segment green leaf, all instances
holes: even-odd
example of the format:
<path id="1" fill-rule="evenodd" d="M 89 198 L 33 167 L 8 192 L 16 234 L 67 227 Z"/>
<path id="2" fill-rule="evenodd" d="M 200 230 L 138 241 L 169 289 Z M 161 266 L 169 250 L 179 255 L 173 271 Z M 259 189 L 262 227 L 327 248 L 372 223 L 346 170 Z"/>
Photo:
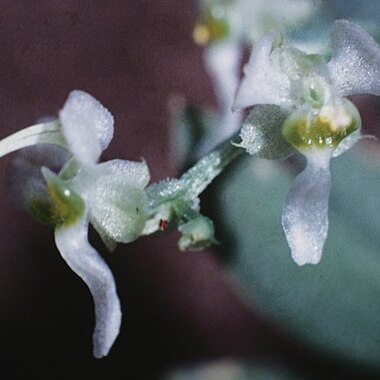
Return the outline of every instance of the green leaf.
<path id="1" fill-rule="evenodd" d="M 215 225 L 219 237 L 222 226 L 233 242 L 228 246 L 231 259 L 228 266 L 244 287 L 252 302 L 261 306 L 265 312 L 303 340 L 319 348 L 350 360 L 357 360 L 364 364 L 375 366 L 379 369 L 380 341 L 380 200 L 378 193 L 380 186 L 380 164 L 367 161 L 356 151 L 352 151 L 332 161 L 332 192 L 330 202 L 330 230 L 320 265 L 300 267 L 293 262 L 281 226 L 281 213 L 293 178 L 285 167 L 277 162 L 257 159 L 242 160 L 213 193 L 218 195 L 218 209 L 222 218 L 212 216 L 215 222 L 223 220 L 225 226 Z"/>

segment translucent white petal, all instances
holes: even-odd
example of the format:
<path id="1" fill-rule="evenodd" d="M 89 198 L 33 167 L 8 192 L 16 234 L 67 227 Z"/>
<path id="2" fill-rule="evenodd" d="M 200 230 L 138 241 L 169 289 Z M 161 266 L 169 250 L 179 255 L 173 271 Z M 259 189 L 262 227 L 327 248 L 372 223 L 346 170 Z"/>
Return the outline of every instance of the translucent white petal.
<path id="1" fill-rule="evenodd" d="M 280 35 L 275 33 L 270 33 L 263 38 L 256 46 L 251 54 L 249 61 L 244 68 L 244 76 L 238 89 L 235 97 L 234 108 L 245 108 L 253 105 L 260 104 L 291 105 L 290 92 L 290 82 L 288 76 L 274 68 L 270 59 L 270 55 L 273 49 L 278 43 Z"/>
<path id="2" fill-rule="evenodd" d="M 212 45 L 204 50 L 204 58 L 207 70 L 215 84 L 215 89 L 217 97 L 223 109 L 227 108 L 231 110 L 233 99 L 233 95 L 238 85 L 240 66 L 241 46 L 239 42 L 235 40 L 229 40 L 226 42 Z"/>
<path id="3" fill-rule="evenodd" d="M 290 144 L 285 140 L 282 134 L 282 126 L 288 114 L 279 107 L 272 105 L 257 105 L 244 122 L 240 134 L 242 141 L 238 146 L 245 148 L 249 154 L 254 155 L 258 157 L 270 159 L 283 159 L 290 155 L 294 150 Z"/>
<path id="4" fill-rule="evenodd" d="M 103 105 L 90 95 L 81 91 L 73 91 L 70 94 L 64 106 L 59 115 L 62 126 L 63 132 L 70 150 L 77 160 L 86 165 L 90 165 L 96 162 L 100 156 L 101 152 L 106 149 L 113 137 L 113 117 L 107 109 Z"/>
<path id="5" fill-rule="evenodd" d="M 100 234 L 107 235 L 116 242 L 127 243 L 137 239 L 141 234 L 148 216 L 148 199 L 144 190 L 139 186 L 134 186 L 131 182 L 127 175 L 120 175 L 120 173 L 111 173 L 113 174 L 99 176 L 93 188 L 91 196 L 91 222 Z"/>
<path id="6" fill-rule="evenodd" d="M 217 97 L 220 110 L 220 114 L 217 127 L 212 129 L 211 135 L 204 144 L 204 148 L 199 149 L 198 154 L 201 155 L 207 153 L 211 147 L 217 145 L 238 130 L 241 122 L 241 114 L 232 111 L 232 107 L 234 100 L 234 95 L 238 86 L 240 78 L 240 71 L 242 48 L 240 40 L 233 39 L 229 39 L 225 42 L 212 45 L 204 51 L 204 57 L 207 69 L 213 81 L 215 90 Z"/>
<path id="7" fill-rule="evenodd" d="M 333 153 L 333 157 L 336 157 L 344 153 L 348 150 L 352 148 L 362 137 L 361 132 L 360 130 L 356 130 L 341 141 Z"/>
<path id="8" fill-rule="evenodd" d="M 99 358 L 107 355 L 115 340 L 119 333 L 121 322 L 121 314 L 120 303 L 117 294 L 113 276 L 109 268 L 96 250 L 89 244 L 87 236 L 88 230 L 88 223 L 86 219 L 83 219 L 73 225 L 56 228 L 55 235 L 55 240 L 58 248 L 63 258 L 74 272 L 86 283 L 89 288 L 94 300 L 96 321 L 94 335 L 93 333 L 94 357 Z"/>
<path id="9" fill-rule="evenodd" d="M 328 66 L 332 80 L 338 96 L 347 96 L 357 94 L 367 94 L 380 95 L 380 48 L 374 39 L 365 31 L 360 27 L 346 20 L 339 20 L 334 23 L 332 35 L 332 50 L 333 56 Z"/>
<path id="10" fill-rule="evenodd" d="M 138 162 L 134 161 L 124 160 L 118 159 L 114 159 L 97 165 L 97 171 L 98 169 L 104 174 L 116 174 L 122 176 L 124 180 L 130 183 L 130 185 L 134 186 L 138 188 L 145 188 L 148 184 L 150 180 L 150 174 L 149 169 L 145 161 Z"/>
<path id="11" fill-rule="evenodd" d="M 311 264 L 316 264 L 320 261 L 325 241 L 327 237 L 328 229 L 328 204 L 331 185 L 331 177 L 329 165 L 332 152 L 326 149 L 324 150 L 315 151 L 307 156 L 307 165 L 304 171 L 296 177 L 293 187 L 288 196 L 282 217 L 282 225 L 294 260 L 298 265 Z"/>

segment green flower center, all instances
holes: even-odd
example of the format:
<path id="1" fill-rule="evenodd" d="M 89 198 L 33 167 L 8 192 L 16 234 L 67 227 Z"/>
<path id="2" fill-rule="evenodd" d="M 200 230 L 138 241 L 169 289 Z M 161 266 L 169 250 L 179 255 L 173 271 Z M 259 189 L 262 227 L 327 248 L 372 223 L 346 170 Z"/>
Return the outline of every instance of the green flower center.
<path id="1" fill-rule="evenodd" d="M 203 46 L 213 42 L 218 42 L 226 39 L 230 34 L 230 26 L 226 12 L 225 8 L 221 5 L 217 4 L 213 4 L 208 7 L 204 11 L 199 22 L 196 25 L 193 32 L 193 38 L 196 44 Z"/>
<path id="2" fill-rule="evenodd" d="M 45 198 L 32 198 L 29 203 L 29 209 L 34 218 L 45 224 L 48 224 L 54 226 L 68 226 L 75 223 L 83 215 L 85 208 L 85 204 L 82 198 L 75 192 L 68 188 L 59 180 L 54 180 L 53 182 L 49 182 L 48 189 L 49 197 Z"/>
<path id="3" fill-rule="evenodd" d="M 341 103 L 332 105 L 325 105 L 316 112 L 314 111 L 304 112 L 294 111 L 284 122 L 282 131 L 284 138 L 299 151 L 304 152 L 314 148 L 328 148 L 335 149 L 340 143 L 344 139 L 349 135 L 360 128 L 361 124 L 360 116 L 355 106 L 344 98 Z"/>

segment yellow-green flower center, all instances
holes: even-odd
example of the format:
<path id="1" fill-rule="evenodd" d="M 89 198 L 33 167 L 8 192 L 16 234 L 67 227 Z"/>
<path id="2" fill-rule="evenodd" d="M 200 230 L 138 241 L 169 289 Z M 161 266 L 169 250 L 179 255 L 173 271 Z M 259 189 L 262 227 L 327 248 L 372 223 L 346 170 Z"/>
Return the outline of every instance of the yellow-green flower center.
<path id="1" fill-rule="evenodd" d="M 196 25 L 193 32 L 193 39 L 198 45 L 203 46 L 213 42 L 218 42 L 223 40 L 227 38 L 230 34 L 230 27 L 225 8 L 219 4 L 215 4 L 208 7 L 203 13 L 200 20 Z"/>
<path id="2" fill-rule="evenodd" d="M 66 187 L 61 183 L 57 181 L 48 183 L 48 188 L 49 198 L 32 198 L 29 203 L 28 207 L 33 216 L 40 222 L 54 226 L 67 226 L 73 224 L 83 215 L 85 208 L 85 204 L 82 198 L 74 191 Z"/>
<path id="3" fill-rule="evenodd" d="M 312 148 L 329 148 L 334 149 L 339 145 L 342 140 L 352 133 L 360 128 L 361 123 L 360 116 L 356 108 L 352 103 L 345 99 L 342 103 L 335 105 L 324 105 L 319 111 L 301 112 L 295 111 L 286 119 L 283 125 L 283 135 L 287 141 L 291 144 L 298 150 L 302 152 L 308 151 Z"/>

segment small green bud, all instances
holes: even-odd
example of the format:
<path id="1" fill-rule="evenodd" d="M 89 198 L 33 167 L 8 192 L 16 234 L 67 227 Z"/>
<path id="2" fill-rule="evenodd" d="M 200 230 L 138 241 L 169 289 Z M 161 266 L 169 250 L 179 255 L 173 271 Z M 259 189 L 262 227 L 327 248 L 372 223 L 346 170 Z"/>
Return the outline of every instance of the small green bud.
<path id="1" fill-rule="evenodd" d="M 187 250 L 191 250 L 195 251 L 204 249 L 212 244 L 217 242 L 214 236 L 214 231 L 215 233 L 213 222 L 208 218 L 203 216 L 199 216 L 195 218 L 184 224 L 179 227 L 179 231 L 183 234 L 178 243 L 180 250 L 184 251 Z"/>

